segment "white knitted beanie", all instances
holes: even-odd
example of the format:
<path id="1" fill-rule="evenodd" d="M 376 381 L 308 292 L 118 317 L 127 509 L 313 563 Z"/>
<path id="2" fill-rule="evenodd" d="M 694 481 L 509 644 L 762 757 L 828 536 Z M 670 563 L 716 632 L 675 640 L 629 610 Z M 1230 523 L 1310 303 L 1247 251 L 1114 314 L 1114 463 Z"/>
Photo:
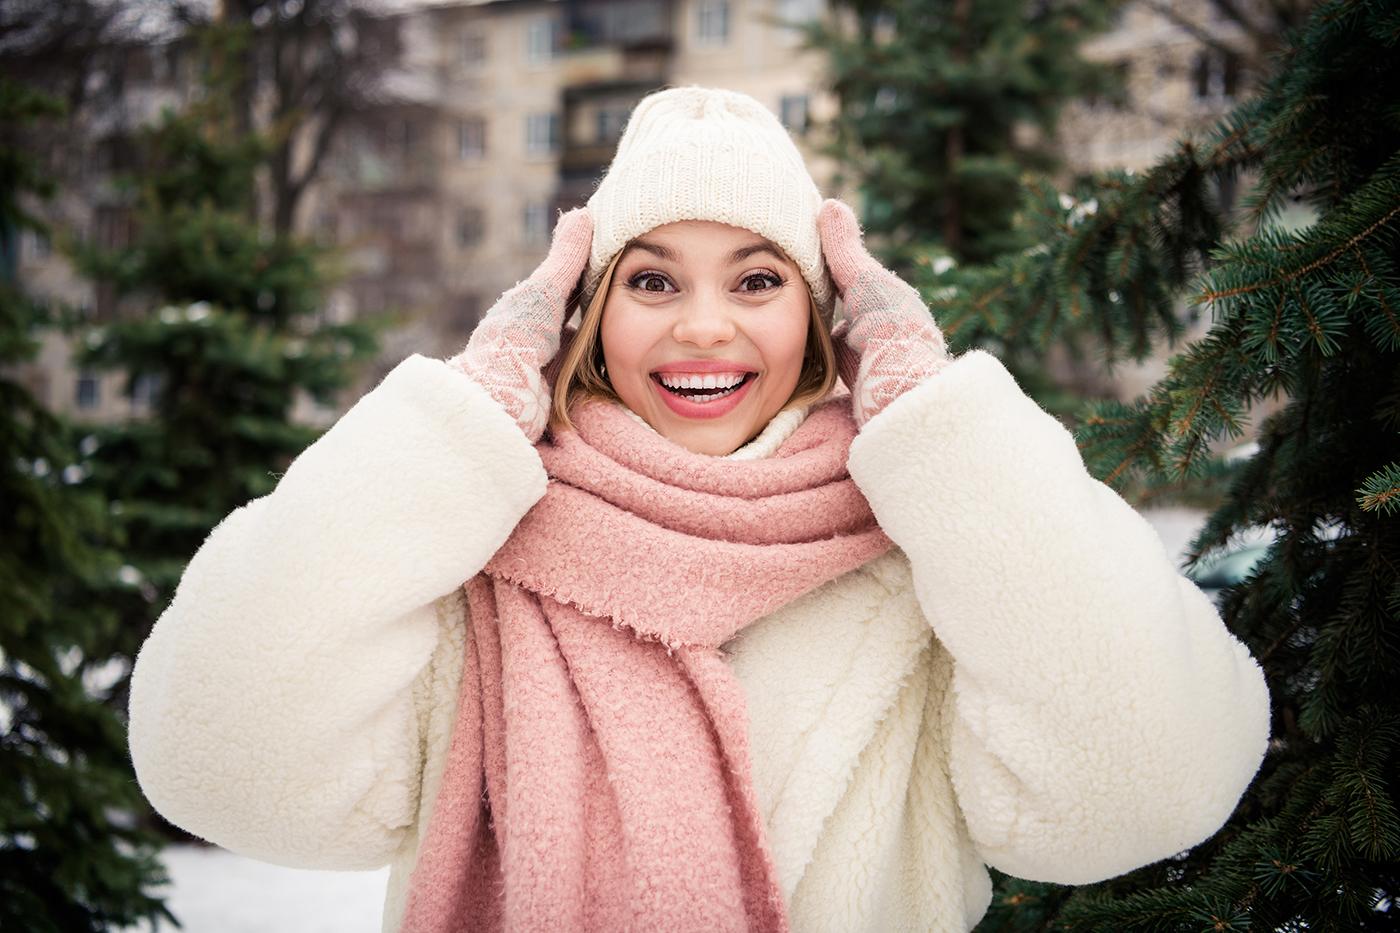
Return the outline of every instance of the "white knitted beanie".
<path id="1" fill-rule="evenodd" d="M 816 218 L 823 199 L 793 140 L 775 115 L 755 99 L 737 91 L 684 85 L 657 91 L 640 100 L 630 115 L 610 167 L 587 203 L 593 222 L 592 246 L 584 281 L 583 296 L 592 296 L 609 261 L 632 239 L 660 225 L 683 220 L 709 220 L 749 229 L 777 243 L 798 266 L 827 325 L 831 325 L 835 292 L 822 256 Z"/>

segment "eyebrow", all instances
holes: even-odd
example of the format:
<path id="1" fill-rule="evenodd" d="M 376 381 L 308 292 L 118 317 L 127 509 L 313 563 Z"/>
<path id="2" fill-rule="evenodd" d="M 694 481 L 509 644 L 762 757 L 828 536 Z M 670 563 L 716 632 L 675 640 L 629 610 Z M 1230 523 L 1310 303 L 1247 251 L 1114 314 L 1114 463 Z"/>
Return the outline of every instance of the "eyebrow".
<path id="1" fill-rule="evenodd" d="M 730 253 L 726 260 L 726 264 L 737 263 L 758 252 L 766 252 L 783 263 L 787 261 L 772 243 L 762 241 L 739 247 Z M 627 252 L 637 249 L 647 251 L 669 262 L 681 262 L 679 252 L 661 244 L 636 238 L 629 246 Z"/>

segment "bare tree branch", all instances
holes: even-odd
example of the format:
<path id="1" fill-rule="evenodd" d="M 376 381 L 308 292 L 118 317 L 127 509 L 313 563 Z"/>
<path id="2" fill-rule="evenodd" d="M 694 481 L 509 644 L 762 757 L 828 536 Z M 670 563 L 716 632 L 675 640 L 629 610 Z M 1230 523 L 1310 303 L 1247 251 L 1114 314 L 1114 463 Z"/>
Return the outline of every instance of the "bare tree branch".
<path id="1" fill-rule="evenodd" d="M 306 0 L 292 7 L 272 0 L 226 0 L 228 10 L 252 27 L 254 54 L 267 65 L 249 88 L 248 96 L 269 101 L 265 128 L 273 131 L 275 148 L 271 159 L 272 203 L 270 213 L 278 233 L 291 232 L 298 205 L 324 165 L 325 158 L 349 114 L 375 104 L 371 92 L 386 69 L 394 65 L 399 52 L 397 30 L 375 15 L 379 6 L 372 0 Z M 295 154 L 307 149 L 309 156 L 299 165 Z"/>
<path id="2" fill-rule="evenodd" d="M 1145 0 L 1145 5 L 1154 12 L 1190 33 L 1197 41 L 1210 48 L 1229 54 L 1236 54 L 1237 50 L 1202 26 L 1189 19 L 1175 8 L 1169 0 Z"/>
<path id="3" fill-rule="evenodd" d="M 1250 36 L 1256 47 L 1262 47 L 1269 44 L 1272 35 L 1268 29 L 1257 24 L 1232 0 L 1211 0 L 1213 6 L 1221 13 L 1235 23 Z"/>

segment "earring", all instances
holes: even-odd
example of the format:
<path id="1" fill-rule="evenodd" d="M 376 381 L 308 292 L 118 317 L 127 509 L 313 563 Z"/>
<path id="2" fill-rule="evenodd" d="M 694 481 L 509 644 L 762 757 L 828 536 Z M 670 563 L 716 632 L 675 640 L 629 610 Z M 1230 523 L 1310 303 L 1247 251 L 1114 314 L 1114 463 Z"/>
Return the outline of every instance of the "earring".
<path id="1" fill-rule="evenodd" d="M 599 369 L 600 375 L 606 378 L 607 371 L 606 370 L 606 363 L 601 363 Z"/>

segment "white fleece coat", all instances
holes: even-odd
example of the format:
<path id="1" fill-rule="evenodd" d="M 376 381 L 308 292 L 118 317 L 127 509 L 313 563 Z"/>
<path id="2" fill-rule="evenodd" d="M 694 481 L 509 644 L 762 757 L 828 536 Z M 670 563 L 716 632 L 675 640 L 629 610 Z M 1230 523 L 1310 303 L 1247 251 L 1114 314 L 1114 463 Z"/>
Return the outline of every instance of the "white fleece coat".
<path id="1" fill-rule="evenodd" d="M 1075 884 L 1110 878 L 1198 845 L 1223 826 L 1260 765 L 1269 739 L 1270 701 L 1260 666 L 1224 626 L 1208 596 L 1177 571 L 1155 530 L 1117 494 L 1087 473 L 1070 432 L 1026 396 L 995 356 L 973 350 L 891 404 L 863 427 L 851 446 L 848 469 L 896 548 L 752 624 L 723 648 L 746 692 L 754 782 L 795 931 L 969 931 L 992 898 L 987 864 L 1020 878 Z M 141 789 L 170 822 L 242 855 L 297 868 L 392 869 L 382 929 L 397 931 L 421 830 L 428 825 L 456 712 L 465 633 L 462 583 L 479 571 L 547 488 L 542 460 L 508 414 L 482 389 L 440 360 L 411 355 L 295 460 L 273 492 L 233 511 L 208 535 L 135 662 L 130 705 L 130 749 Z"/>

